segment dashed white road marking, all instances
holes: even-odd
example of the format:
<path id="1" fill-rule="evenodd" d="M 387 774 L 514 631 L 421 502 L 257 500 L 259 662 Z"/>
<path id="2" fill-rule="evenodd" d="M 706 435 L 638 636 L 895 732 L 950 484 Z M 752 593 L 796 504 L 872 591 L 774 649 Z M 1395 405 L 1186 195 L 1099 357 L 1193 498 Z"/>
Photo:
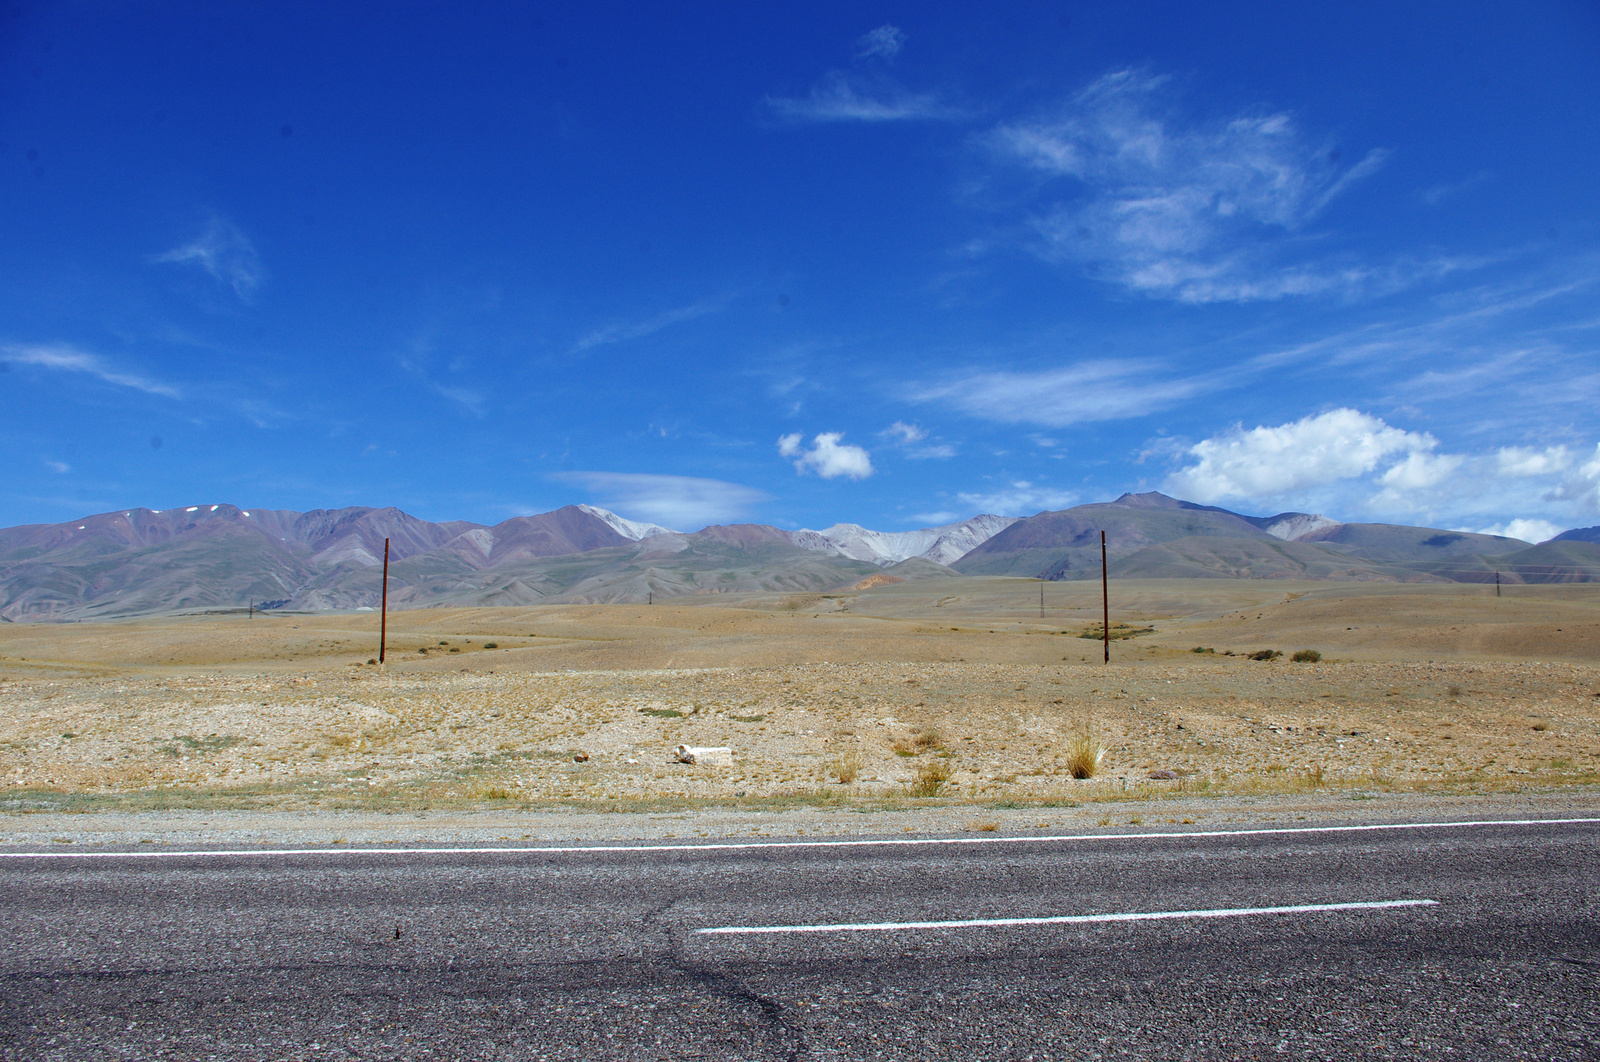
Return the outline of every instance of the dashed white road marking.
<path id="1" fill-rule="evenodd" d="M 693 853 L 729 851 L 1043 844 L 1105 841 L 1280 836 L 1467 828 L 1585 824 L 1600 824 L 1600 817 L 1379 824 L 1199 831 L 1155 831 L 1131 833 L 1095 833 L 1056 835 L 1023 835 L 941 838 L 887 838 L 846 840 L 717 842 L 695 844 L 601 845 L 370 847 L 242 849 L 193 849 L 114 851 L 0 851 L 0 859 L 131 859 L 373 855 L 455 855 Z"/>
<path id="2" fill-rule="evenodd" d="M 729 926 L 701 928 L 694 932 L 704 935 L 737 935 L 951 929 L 1059 925 L 1240 917 L 1434 906 L 1439 902 L 1431 899 L 1355 902 L 1157 912 L 1128 912 L 1085 915 L 928 921 L 760 926 Z"/>

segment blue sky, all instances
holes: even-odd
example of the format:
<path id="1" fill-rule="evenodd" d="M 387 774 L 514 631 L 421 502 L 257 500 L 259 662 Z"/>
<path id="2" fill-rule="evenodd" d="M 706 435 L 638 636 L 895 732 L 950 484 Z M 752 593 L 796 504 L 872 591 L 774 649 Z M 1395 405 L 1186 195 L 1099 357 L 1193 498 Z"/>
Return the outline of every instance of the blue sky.
<path id="1" fill-rule="evenodd" d="M 1600 522 L 1600 9 L 1593 4 L 943 4 L 188 4 L 108 2 L 28 4 L 0 18 L 0 524 L 52 522 L 116 508 L 221 502 L 287 509 L 394 504 L 420 517 L 486 522 L 582 501 L 681 529 L 741 519 L 816 528 L 841 520 L 894 531 L 992 512 L 1018 516 L 1150 488 L 1255 514 L 1298 508 L 1341 518 L 1508 531 L 1530 538 Z"/>

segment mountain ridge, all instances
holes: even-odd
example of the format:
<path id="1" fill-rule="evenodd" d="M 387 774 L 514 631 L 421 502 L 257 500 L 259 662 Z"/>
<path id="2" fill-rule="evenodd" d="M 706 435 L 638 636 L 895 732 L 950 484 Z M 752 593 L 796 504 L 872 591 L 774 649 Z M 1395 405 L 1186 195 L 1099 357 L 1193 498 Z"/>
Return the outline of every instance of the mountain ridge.
<path id="1" fill-rule="evenodd" d="M 1600 545 L 1579 528 L 1538 546 L 1502 536 L 1384 524 L 1342 523 L 1321 515 L 1293 512 L 1257 517 L 1148 492 L 1022 518 L 984 514 L 950 524 L 901 532 L 882 532 L 847 523 L 792 532 L 769 524 L 715 525 L 690 533 L 630 520 L 594 506 L 574 505 L 486 525 L 468 521 L 427 522 L 391 506 L 293 511 L 206 504 L 163 510 L 123 509 L 60 523 L 0 528 L 0 619 L 12 621 L 105 618 L 175 610 L 238 607 L 265 600 L 299 610 L 372 607 L 380 598 L 384 541 L 389 543 L 391 607 L 583 601 L 629 601 L 676 595 L 755 591 L 812 592 L 889 581 L 873 573 L 942 577 L 1004 575 L 1055 580 L 1099 577 L 1101 532 L 1105 532 L 1111 573 L 1117 578 L 1282 578 L 1403 581 L 1530 582 L 1600 581 Z"/>

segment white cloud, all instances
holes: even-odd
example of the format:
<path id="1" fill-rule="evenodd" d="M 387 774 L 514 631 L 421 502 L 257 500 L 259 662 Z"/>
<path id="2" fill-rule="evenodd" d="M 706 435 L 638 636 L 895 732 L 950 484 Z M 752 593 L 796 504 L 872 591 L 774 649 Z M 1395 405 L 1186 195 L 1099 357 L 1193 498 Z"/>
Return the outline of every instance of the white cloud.
<path id="1" fill-rule="evenodd" d="M 903 46 L 906 38 L 904 33 L 898 27 L 886 24 L 875 29 L 862 36 L 856 43 L 856 59 L 863 59 L 878 55 L 891 60 L 897 55 Z"/>
<path id="2" fill-rule="evenodd" d="M 826 73 L 805 97 L 767 97 L 766 104 L 778 116 L 795 122 L 824 122 L 841 121 L 874 122 L 913 120 L 950 120 L 963 117 L 964 113 L 945 104 L 933 95 L 915 93 L 886 78 L 870 78 L 835 70 Z"/>
<path id="3" fill-rule="evenodd" d="M 924 443 L 928 438 L 928 432 L 917 425 L 897 421 L 879 434 L 892 440 L 906 458 L 914 460 L 947 459 L 956 456 L 958 451 L 953 444 L 930 442 Z"/>
<path id="4" fill-rule="evenodd" d="M 181 397 L 178 390 L 168 385 L 116 370 L 110 367 L 99 357 L 62 344 L 0 344 L 0 359 L 13 363 L 31 365 L 46 368 L 87 373 L 107 382 L 171 398 Z"/>
<path id="5" fill-rule="evenodd" d="M 904 522 L 915 522 L 926 527 L 937 527 L 955 522 L 961 518 L 961 514 L 953 511 L 937 511 L 915 514 Z"/>
<path id="6" fill-rule="evenodd" d="M 654 523 L 669 527 L 698 529 L 712 524 L 729 522 L 745 517 L 754 506 L 768 497 L 765 493 L 749 487 L 712 479 L 669 475 L 576 471 L 552 474 L 552 479 L 584 486 L 602 507 L 634 520 Z"/>
<path id="7" fill-rule="evenodd" d="M 871 476 L 874 472 L 868 452 L 861 447 L 842 443 L 843 433 L 834 432 L 817 434 L 810 450 L 802 452 L 802 436 L 797 433 L 783 436 L 777 441 L 780 456 L 792 459 L 797 471 L 804 473 L 808 468 L 815 471 L 821 478 L 830 479 L 842 476 L 856 480 Z"/>
<path id="8" fill-rule="evenodd" d="M 191 242 L 155 257 L 155 262 L 198 265 L 218 281 L 230 285 L 240 299 L 248 302 L 261 282 L 264 270 L 253 244 L 246 235 L 229 221 L 218 217 L 212 219 L 203 233 Z"/>
<path id="9" fill-rule="evenodd" d="M 1503 447 L 1496 453 L 1497 474 L 1508 477 L 1531 477 L 1553 474 L 1567 469 L 1572 463 L 1573 455 L 1566 447 L 1558 445 L 1541 450 L 1518 447 Z"/>
<path id="10" fill-rule="evenodd" d="M 1017 480 L 998 490 L 986 493 L 958 493 L 957 497 L 976 513 L 991 513 L 1008 516 L 1030 516 L 1042 511 L 1068 508 L 1077 502 L 1079 496 L 1073 492 L 1039 485 L 1025 480 Z"/>
<path id="11" fill-rule="evenodd" d="M 607 325 L 593 330 L 582 337 L 574 344 L 574 351 L 583 351 L 599 346 L 623 342 L 643 337 L 682 322 L 690 320 L 721 310 L 725 303 L 721 300 L 700 300 L 690 305 L 665 312 L 642 321 Z"/>
<path id="12" fill-rule="evenodd" d="M 1386 152 L 1372 150 L 1353 166 L 1339 167 L 1336 153 L 1307 141 L 1285 113 L 1248 113 L 1208 125 L 1184 123 L 1166 112 L 1161 102 L 1168 80 L 1133 69 L 1106 73 L 1050 118 L 1000 125 L 987 139 L 1001 154 L 1033 170 L 1074 181 L 1075 193 L 1047 207 L 1035 223 L 1046 257 L 1083 262 L 1095 274 L 1138 291 L 1195 303 L 1270 299 L 1357 287 L 1372 278 L 1365 269 L 1319 265 L 1283 266 L 1270 255 L 1340 193 L 1381 166 Z"/>
<path id="13" fill-rule="evenodd" d="M 1403 490 L 1448 472 L 1440 462 L 1454 460 L 1446 457 L 1427 462 L 1411 462 L 1410 457 L 1427 454 L 1438 446 L 1433 436 L 1390 427 L 1379 419 L 1353 409 L 1342 408 L 1282 425 L 1257 427 L 1246 432 L 1241 426 L 1188 448 L 1198 462 L 1168 477 L 1165 489 L 1187 499 L 1207 503 L 1228 497 L 1267 498 L 1372 473 L 1385 458 L 1398 453 L 1407 456 L 1384 474 L 1391 490 Z"/>
<path id="14" fill-rule="evenodd" d="M 43 463 L 54 472 L 61 474 L 71 473 L 72 469 L 68 463 L 47 459 L 45 459 Z"/>
<path id="15" fill-rule="evenodd" d="M 913 401 L 943 401 L 975 416 L 1006 423 L 1035 423 L 1053 427 L 1142 416 L 1198 394 L 1212 386 L 1206 379 L 1175 377 L 1155 363 L 1129 359 L 1083 362 L 1060 369 L 1029 373 L 1003 371 L 978 373 L 939 384 L 914 387 L 908 395 Z"/>
<path id="16" fill-rule="evenodd" d="M 1523 519 L 1519 518 L 1491 526 L 1475 529 L 1477 533 L 1510 537 L 1534 543 L 1539 543 L 1549 540 L 1566 529 L 1562 526 L 1543 519 Z"/>
<path id="17" fill-rule="evenodd" d="M 1437 184 L 1420 193 L 1420 197 L 1427 206 L 1434 207 L 1491 178 L 1492 174 L 1487 171 L 1479 171 L 1457 182 Z"/>
<path id="18" fill-rule="evenodd" d="M 1574 502 L 1583 509 L 1591 511 L 1600 510 L 1600 446 L 1596 447 L 1595 457 L 1577 469 L 1575 474 L 1545 496 L 1545 500 L 1558 500 Z"/>
<path id="19" fill-rule="evenodd" d="M 1390 468 L 1379 477 L 1379 481 L 1389 490 L 1397 493 L 1431 488 L 1447 480 L 1467 459 L 1462 455 L 1435 455 L 1421 451 L 1413 451 L 1403 460 Z"/>

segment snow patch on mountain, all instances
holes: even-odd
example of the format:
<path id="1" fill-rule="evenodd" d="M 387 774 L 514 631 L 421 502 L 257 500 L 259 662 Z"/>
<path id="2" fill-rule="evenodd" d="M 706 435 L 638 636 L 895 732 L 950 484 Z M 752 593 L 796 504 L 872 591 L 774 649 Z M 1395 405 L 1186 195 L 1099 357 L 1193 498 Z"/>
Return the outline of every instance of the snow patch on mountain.
<path id="1" fill-rule="evenodd" d="M 658 535 L 680 533 L 655 524 L 631 521 L 607 510 L 585 504 L 578 504 L 576 508 L 603 521 L 623 536 L 637 541 Z"/>
<path id="2" fill-rule="evenodd" d="M 1316 531 L 1340 526 L 1340 522 L 1328 518 L 1319 514 L 1309 514 L 1297 513 L 1273 522 L 1264 527 L 1266 533 L 1287 541 L 1295 541 Z"/>
<path id="3" fill-rule="evenodd" d="M 822 531 L 803 529 L 789 535 L 796 545 L 815 552 L 836 554 L 885 566 L 918 556 L 944 565 L 953 562 L 1020 518 L 983 514 L 964 521 L 938 527 L 902 532 L 886 532 L 874 531 L 855 524 L 836 524 Z"/>

